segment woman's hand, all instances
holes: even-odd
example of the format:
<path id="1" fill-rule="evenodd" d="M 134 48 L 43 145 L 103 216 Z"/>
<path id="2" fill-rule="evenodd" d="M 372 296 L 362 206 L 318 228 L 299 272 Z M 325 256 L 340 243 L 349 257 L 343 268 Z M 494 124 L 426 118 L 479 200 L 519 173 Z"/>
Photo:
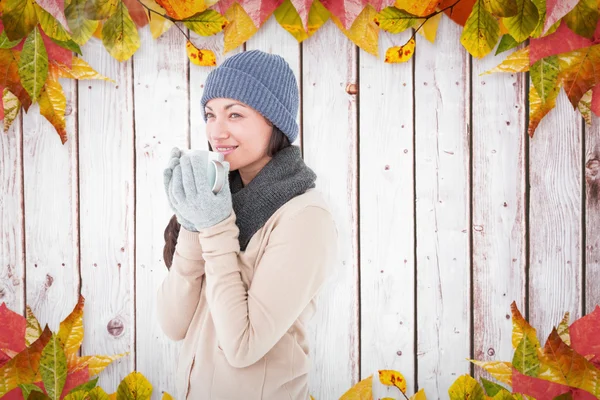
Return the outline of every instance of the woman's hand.
<path id="1" fill-rule="evenodd" d="M 172 201 L 172 205 L 177 215 L 190 222 L 196 230 L 204 229 L 215 225 L 224 220 L 231 215 L 232 210 L 231 193 L 229 187 L 229 182 L 227 178 L 221 191 L 215 195 L 209 183 L 207 167 L 208 159 L 202 155 L 195 154 L 180 156 L 178 164 L 174 161 L 170 181 L 166 187 L 168 196 Z M 225 176 L 228 176 L 230 165 L 226 162 L 222 162 L 225 170 Z M 165 182 L 168 173 L 165 171 Z"/>
<path id="2" fill-rule="evenodd" d="M 187 220 L 180 215 L 174 206 L 174 199 L 172 194 L 169 188 L 171 183 L 174 168 L 179 165 L 180 161 L 181 151 L 176 147 L 171 150 L 170 157 L 167 168 L 164 170 L 163 174 L 165 190 L 167 197 L 169 205 L 175 214 L 177 218 L 178 223 L 182 226 L 189 231 L 196 231 L 193 223 Z"/>

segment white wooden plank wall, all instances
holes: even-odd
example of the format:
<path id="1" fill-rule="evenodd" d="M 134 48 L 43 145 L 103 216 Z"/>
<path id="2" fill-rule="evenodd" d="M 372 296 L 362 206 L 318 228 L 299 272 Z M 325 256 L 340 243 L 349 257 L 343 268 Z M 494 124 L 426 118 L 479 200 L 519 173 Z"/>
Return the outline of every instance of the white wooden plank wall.
<path id="1" fill-rule="evenodd" d="M 336 399 L 355 383 L 382 368 L 404 372 L 410 393 L 424 387 L 429 398 L 447 398 L 447 389 L 456 377 L 473 369 L 465 359 L 511 360 L 510 304 L 514 299 L 525 315 L 529 313 L 542 341 L 566 310 L 576 317 L 600 304 L 600 244 L 598 240 L 600 163 L 598 119 L 582 133 L 581 120 L 561 93 L 556 109 L 543 121 L 532 141 L 526 138 L 526 75 L 499 74 L 479 76 L 506 56 L 473 60 L 459 44 L 460 28 L 443 17 L 435 45 L 418 36 L 417 53 L 411 62 L 394 66 L 382 62 L 386 48 L 404 43 L 410 34 L 380 36 L 380 59 L 358 49 L 330 22 L 300 45 L 271 18 L 246 45 L 223 55 L 223 34 L 207 38 L 191 35 L 197 45 L 216 51 L 218 63 L 242 50 L 258 49 L 282 55 L 290 64 L 301 86 L 301 134 L 296 144 L 302 147 L 306 163 L 318 173 L 317 185 L 328 200 L 338 224 L 340 255 L 334 274 L 319 299 L 321 306 L 310 328 L 313 360 L 310 393 L 318 400 Z M 145 27 L 140 51 L 129 62 L 117 63 L 94 37 L 84 48 L 84 58 L 98 71 L 117 82 L 61 80 L 67 96 L 68 142 L 64 145 L 34 104 L 28 114 L 22 113 L 8 133 L 0 135 L 0 301 L 21 314 L 29 303 L 40 321 L 55 330 L 82 294 L 86 297 L 83 354 L 130 354 L 101 373 L 100 385 L 110 392 L 133 368 L 143 373 L 154 386 L 154 400 L 166 391 L 176 396 L 174 375 L 180 344 L 169 341 L 156 323 L 156 289 L 167 273 L 162 255 L 164 229 L 171 215 L 164 193 L 162 175 L 171 148 L 208 148 L 199 104 L 209 69 L 190 65 L 185 54 L 185 39 L 175 28 L 156 41 Z M 375 396 L 400 398 L 400 394 L 375 382 Z"/>

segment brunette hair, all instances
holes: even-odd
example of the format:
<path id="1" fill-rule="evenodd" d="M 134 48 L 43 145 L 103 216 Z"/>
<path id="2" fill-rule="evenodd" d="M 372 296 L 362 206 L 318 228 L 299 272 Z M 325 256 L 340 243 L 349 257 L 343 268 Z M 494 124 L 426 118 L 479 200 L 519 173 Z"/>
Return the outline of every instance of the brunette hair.
<path id="1" fill-rule="evenodd" d="M 163 259 L 168 270 L 171 267 L 181 225 L 178 223 L 176 215 L 173 215 L 170 219 L 164 231 L 164 236 L 165 244 L 163 248 Z M 292 144 L 284 133 L 273 124 L 273 129 L 267 149 L 267 156 L 272 157 L 280 151 Z M 209 143 L 209 148 L 211 148 Z"/>

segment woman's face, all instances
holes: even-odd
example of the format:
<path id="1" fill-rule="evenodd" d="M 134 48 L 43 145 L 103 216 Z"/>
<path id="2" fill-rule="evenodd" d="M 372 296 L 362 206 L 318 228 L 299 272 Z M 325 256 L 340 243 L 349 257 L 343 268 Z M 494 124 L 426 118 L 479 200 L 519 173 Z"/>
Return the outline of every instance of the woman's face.
<path id="1" fill-rule="evenodd" d="M 213 150 L 224 154 L 225 160 L 230 163 L 230 170 L 247 171 L 254 176 L 271 158 L 266 154 L 273 127 L 269 123 L 260 113 L 248 106 L 236 100 L 224 98 L 216 98 L 208 101 L 205 107 L 207 122 L 206 128 L 207 138 Z"/>

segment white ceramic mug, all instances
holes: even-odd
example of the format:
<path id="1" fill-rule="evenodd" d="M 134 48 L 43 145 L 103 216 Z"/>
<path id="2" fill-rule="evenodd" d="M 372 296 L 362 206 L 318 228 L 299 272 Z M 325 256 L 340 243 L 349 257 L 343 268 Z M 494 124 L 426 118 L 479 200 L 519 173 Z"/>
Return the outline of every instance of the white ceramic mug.
<path id="1" fill-rule="evenodd" d="M 214 194 L 218 194 L 222 189 L 227 178 L 225 175 L 225 169 L 222 163 L 224 160 L 224 155 L 221 153 L 204 150 L 182 150 L 182 153 L 189 156 L 198 155 L 207 160 L 207 173 L 210 185 Z"/>

